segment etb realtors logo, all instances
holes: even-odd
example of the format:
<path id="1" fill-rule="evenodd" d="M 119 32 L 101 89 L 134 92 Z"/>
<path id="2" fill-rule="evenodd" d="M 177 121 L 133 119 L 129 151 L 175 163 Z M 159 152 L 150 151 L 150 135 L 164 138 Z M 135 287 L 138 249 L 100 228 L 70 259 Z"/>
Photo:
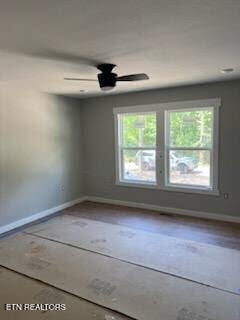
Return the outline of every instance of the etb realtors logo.
<path id="1" fill-rule="evenodd" d="M 4 307 L 5 311 L 39 311 L 43 312 L 52 311 L 65 311 L 66 309 L 66 305 L 64 304 L 4 304 Z"/>

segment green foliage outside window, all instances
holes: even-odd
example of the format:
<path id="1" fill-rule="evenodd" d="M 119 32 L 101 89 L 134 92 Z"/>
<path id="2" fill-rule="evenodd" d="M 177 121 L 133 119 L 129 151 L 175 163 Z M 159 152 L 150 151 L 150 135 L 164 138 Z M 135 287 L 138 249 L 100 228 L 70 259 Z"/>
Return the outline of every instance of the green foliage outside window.
<path id="1" fill-rule="evenodd" d="M 196 111 L 171 111 L 169 114 L 169 121 L 170 147 L 187 148 L 211 147 L 212 141 L 212 124 L 213 116 L 212 109 L 207 109 Z M 155 148 L 156 144 L 156 116 L 153 112 L 148 114 L 128 114 L 123 116 L 122 121 L 123 147 L 151 147 Z M 200 152 L 198 161 L 199 161 L 203 164 L 209 161 L 209 153 Z M 191 151 L 183 151 L 179 150 L 175 152 L 178 157 L 185 156 L 192 156 L 193 152 Z M 133 161 L 136 151 L 129 150 L 126 155 L 129 161 Z"/>
<path id="2" fill-rule="evenodd" d="M 176 112 L 170 112 L 170 147 L 211 147 L 212 139 L 212 110 L 205 110 L 203 111 Z"/>
<path id="3" fill-rule="evenodd" d="M 135 114 L 131 115 L 125 115 L 123 118 L 123 141 L 124 147 L 155 147 L 156 143 L 156 118 L 155 114 L 138 115 Z"/>

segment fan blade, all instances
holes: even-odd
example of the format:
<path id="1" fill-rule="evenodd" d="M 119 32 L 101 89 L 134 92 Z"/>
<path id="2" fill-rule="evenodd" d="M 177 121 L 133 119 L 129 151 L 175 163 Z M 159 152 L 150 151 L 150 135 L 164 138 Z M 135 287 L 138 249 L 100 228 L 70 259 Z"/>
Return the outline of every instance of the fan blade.
<path id="1" fill-rule="evenodd" d="M 116 81 L 133 81 L 148 80 L 149 78 L 147 74 L 141 73 L 139 74 L 134 74 L 128 75 L 117 77 Z"/>
<path id="2" fill-rule="evenodd" d="M 64 80 L 71 80 L 76 81 L 74 80 L 79 81 L 95 81 L 93 82 L 97 81 L 95 82 L 99 81 L 95 79 L 91 79 L 79 78 L 64 78 Z"/>

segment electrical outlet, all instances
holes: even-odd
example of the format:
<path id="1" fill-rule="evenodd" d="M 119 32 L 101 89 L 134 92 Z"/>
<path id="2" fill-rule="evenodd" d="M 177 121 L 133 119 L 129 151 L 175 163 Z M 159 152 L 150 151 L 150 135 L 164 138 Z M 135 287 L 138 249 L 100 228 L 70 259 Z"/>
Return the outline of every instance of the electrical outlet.
<path id="1" fill-rule="evenodd" d="M 223 193 L 224 200 L 225 199 L 229 199 L 230 194 L 228 193 Z"/>

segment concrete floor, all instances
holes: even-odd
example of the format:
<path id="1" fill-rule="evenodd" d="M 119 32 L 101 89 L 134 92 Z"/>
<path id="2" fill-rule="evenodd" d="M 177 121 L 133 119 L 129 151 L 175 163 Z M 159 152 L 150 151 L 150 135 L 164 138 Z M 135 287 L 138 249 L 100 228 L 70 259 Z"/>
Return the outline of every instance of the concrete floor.
<path id="1" fill-rule="evenodd" d="M 63 215 L 90 219 L 128 227 L 138 230 L 142 230 L 154 233 L 171 236 L 181 239 L 190 240 L 205 244 L 212 244 L 219 247 L 240 250 L 240 225 L 236 224 L 206 220 L 195 218 L 166 214 L 162 214 L 148 210 L 129 208 L 121 206 L 112 205 L 89 202 L 85 202 L 62 211 L 59 213 Z M 91 320 L 96 319 L 111 320 L 132 319 L 124 315 L 119 314 L 66 292 L 50 285 L 44 284 L 20 273 L 10 270 L 5 267 L 0 267 L 0 299 L 1 305 L 0 314 L 0 318 L 13 320 L 16 319 L 62 319 L 62 318 Z M 71 308 L 65 312 L 64 317 L 57 312 L 49 313 L 42 312 L 36 313 L 32 316 L 31 312 L 4 312 L 2 303 L 47 303 L 47 301 L 54 303 L 55 295 L 62 296 L 62 301 L 66 301 Z M 43 292 L 39 299 L 39 292 Z"/>

